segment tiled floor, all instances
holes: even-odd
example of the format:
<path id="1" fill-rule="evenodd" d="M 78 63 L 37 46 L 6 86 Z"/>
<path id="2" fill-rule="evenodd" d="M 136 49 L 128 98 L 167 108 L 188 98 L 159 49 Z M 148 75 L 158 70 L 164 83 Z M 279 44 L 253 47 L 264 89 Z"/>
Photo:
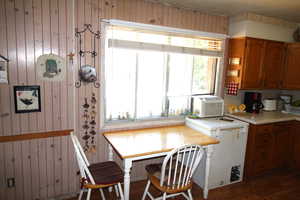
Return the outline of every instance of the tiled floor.
<path id="1" fill-rule="evenodd" d="M 300 171 L 282 171 L 277 171 L 264 176 L 258 177 L 251 180 L 236 184 L 212 190 L 210 190 L 209 195 L 209 200 L 300 200 Z M 135 200 L 141 199 L 146 182 L 146 181 L 136 182 L 131 184 L 131 192 L 130 199 Z M 195 186 L 192 191 L 195 200 L 202 200 L 202 192 L 199 187 Z M 101 199 L 98 191 L 95 191 L 92 196 L 93 200 L 97 199 Z M 116 199 L 114 195 L 110 195 L 106 190 L 106 195 L 107 199 Z M 155 194 L 159 194 L 159 193 L 152 188 L 152 192 Z M 183 198 L 175 198 L 178 199 L 185 199 Z"/>

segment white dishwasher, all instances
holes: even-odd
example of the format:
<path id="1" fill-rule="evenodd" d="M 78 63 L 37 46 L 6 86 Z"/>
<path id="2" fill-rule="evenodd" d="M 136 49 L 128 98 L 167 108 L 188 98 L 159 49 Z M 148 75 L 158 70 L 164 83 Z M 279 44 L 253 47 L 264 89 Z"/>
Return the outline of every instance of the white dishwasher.
<path id="1" fill-rule="evenodd" d="M 244 164 L 246 148 L 248 133 L 248 123 L 243 122 L 238 120 L 227 117 L 217 117 L 213 118 L 195 119 L 186 118 L 186 125 L 207 135 L 212 136 L 218 139 L 221 142 L 215 146 L 210 165 L 210 170 L 208 184 L 208 188 L 211 189 L 234 183 L 240 182 L 243 178 Z M 204 184 L 205 176 L 205 162 L 201 162 L 194 175 L 194 182 L 203 188 Z"/>

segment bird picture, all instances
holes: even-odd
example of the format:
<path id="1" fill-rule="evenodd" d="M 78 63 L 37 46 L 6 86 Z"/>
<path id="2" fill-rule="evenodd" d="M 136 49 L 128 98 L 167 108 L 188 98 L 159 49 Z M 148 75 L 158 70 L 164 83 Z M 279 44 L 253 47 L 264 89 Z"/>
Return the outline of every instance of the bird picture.
<path id="1" fill-rule="evenodd" d="M 33 103 L 33 99 L 24 98 L 20 98 L 21 103 L 22 102 L 27 106 L 34 104 Z"/>
<path id="2" fill-rule="evenodd" d="M 18 105 L 20 109 L 31 109 L 37 105 L 35 105 L 37 102 L 38 98 L 38 94 L 37 90 L 27 90 L 29 91 L 23 90 L 25 91 L 21 91 L 17 92 L 17 95 Z"/>
<path id="3" fill-rule="evenodd" d="M 16 113 L 33 112 L 39 111 L 41 110 L 40 105 L 40 90 L 39 86 L 16 86 L 14 87 L 15 93 L 15 100 L 16 106 L 15 104 L 16 109 Z"/>

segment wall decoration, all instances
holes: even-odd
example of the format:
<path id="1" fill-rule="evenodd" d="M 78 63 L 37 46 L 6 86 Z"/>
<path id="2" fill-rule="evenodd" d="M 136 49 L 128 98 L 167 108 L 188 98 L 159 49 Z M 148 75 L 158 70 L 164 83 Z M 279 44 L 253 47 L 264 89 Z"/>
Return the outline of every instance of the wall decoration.
<path id="1" fill-rule="evenodd" d="M 74 61 L 74 56 L 76 55 L 72 52 L 67 55 L 69 58 L 69 64 L 73 65 Z"/>
<path id="2" fill-rule="evenodd" d="M 76 82 L 74 86 L 78 88 L 81 87 L 81 83 L 93 83 L 95 88 L 99 88 L 100 84 L 97 80 L 97 75 L 95 67 L 96 65 L 96 58 L 97 54 L 96 49 L 96 39 L 100 39 L 100 31 L 96 32 L 92 31 L 92 25 L 90 24 L 84 24 L 85 28 L 81 31 L 79 31 L 77 27 L 75 30 L 75 36 L 80 39 L 79 40 L 79 81 Z M 85 33 L 89 33 L 93 35 L 93 49 L 91 50 L 83 50 L 82 45 L 82 37 L 83 39 Z M 89 55 L 92 57 L 93 61 L 93 65 L 83 65 L 82 67 L 81 59 L 87 55 Z"/>
<path id="3" fill-rule="evenodd" d="M 88 102 L 88 99 L 86 98 L 84 99 L 84 103 L 82 106 L 84 110 L 83 115 L 83 120 L 84 120 L 82 128 L 83 128 L 84 132 L 82 138 L 85 142 L 85 144 L 83 148 L 85 152 L 89 151 L 90 152 L 95 152 L 96 150 L 95 140 L 96 130 L 95 132 L 96 126 L 96 105 L 97 101 L 95 95 L 95 93 L 92 93 L 92 96 L 90 102 L 91 102 L 91 106 Z"/>
<path id="4" fill-rule="evenodd" d="M 96 109 L 96 105 L 97 101 L 95 95 L 95 93 L 92 93 L 91 102 L 91 114 L 90 125 L 91 127 L 89 133 L 91 136 L 91 151 L 94 152 L 96 151 L 95 141 L 94 141 L 96 133 L 95 129 L 96 123 L 96 113 L 97 115 Z"/>
<path id="5" fill-rule="evenodd" d="M 40 86 L 14 86 L 14 92 L 15 108 L 15 112 L 18 113 L 38 112 L 42 111 L 41 110 L 40 88 Z"/>
<path id="6" fill-rule="evenodd" d="M 95 68 L 89 65 L 85 65 L 80 68 L 79 73 L 80 80 L 82 80 L 82 81 L 90 83 L 91 82 L 95 82 L 97 79 L 96 71 Z"/>
<path id="7" fill-rule="evenodd" d="M 84 130 L 84 136 L 82 136 L 82 138 L 85 142 L 85 146 L 84 144 L 83 148 L 86 153 L 88 151 L 90 147 L 88 142 L 90 137 L 89 133 L 88 135 L 89 124 L 88 126 L 88 121 L 90 117 L 89 112 L 88 114 L 88 110 L 90 106 L 87 101 L 87 98 L 84 98 L 85 102 L 82 106 L 84 109 L 84 115 L 83 113 L 84 122 L 82 127 Z"/>
<path id="8" fill-rule="evenodd" d="M 293 39 L 294 37 L 295 42 L 300 42 L 300 27 L 298 28 L 297 28 L 293 34 Z"/>
<path id="9" fill-rule="evenodd" d="M 65 77 L 66 72 L 66 68 L 65 59 L 60 56 L 53 54 L 45 54 L 40 56 L 39 56 L 37 60 L 37 68 L 38 78 L 39 76 L 40 80 L 47 81 L 62 81 Z"/>
<path id="10" fill-rule="evenodd" d="M 1 54 L 0 56 L 0 83 L 3 83 L 8 84 L 8 64 L 9 60 L 3 56 Z"/>

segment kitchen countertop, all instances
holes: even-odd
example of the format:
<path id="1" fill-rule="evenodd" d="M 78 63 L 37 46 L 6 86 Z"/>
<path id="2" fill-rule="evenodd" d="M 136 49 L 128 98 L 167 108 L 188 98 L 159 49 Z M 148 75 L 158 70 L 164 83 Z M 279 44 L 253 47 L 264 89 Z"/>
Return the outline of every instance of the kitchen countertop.
<path id="1" fill-rule="evenodd" d="M 300 116 L 298 115 L 283 113 L 279 111 L 263 111 L 259 113 L 260 114 L 241 112 L 241 113 L 226 114 L 226 116 L 228 116 L 246 122 L 257 125 L 264 124 L 279 122 L 290 121 L 295 120 L 300 121 Z"/>

